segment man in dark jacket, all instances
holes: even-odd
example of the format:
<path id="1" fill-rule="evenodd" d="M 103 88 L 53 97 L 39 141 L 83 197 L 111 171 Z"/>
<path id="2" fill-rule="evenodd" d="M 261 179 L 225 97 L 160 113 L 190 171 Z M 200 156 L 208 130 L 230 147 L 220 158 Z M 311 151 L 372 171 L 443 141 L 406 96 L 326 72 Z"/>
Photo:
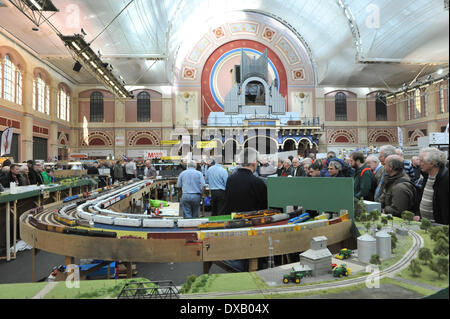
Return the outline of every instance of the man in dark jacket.
<path id="1" fill-rule="evenodd" d="M 281 171 L 279 176 L 287 177 L 288 176 L 293 176 L 293 172 L 292 163 L 290 159 L 285 159 L 283 163 L 283 167 Z"/>
<path id="2" fill-rule="evenodd" d="M 36 163 L 34 161 L 31 169 L 29 169 L 28 177 L 29 176 L 30 185 L 39 185 L 44 184 L 43 179 L 41 174 L 42 166 L 40 163 Z"/>
<path id="3" fill-rule="evenodd" d="M 5 174 L 1 179 L 0 182 L 5 188 L 9 188 L 11 182 L 15 182 L 17 186 L 23 186 L 23 184 L 19 174 L 19 165 L 15 164 L 11 164 L 9 173 Z"/>
<path id="4" fill-rule="evenodd" d="M 350 157 L 351 161 L 351 165 L 354 170 L 355 168 L 354 181 L 354 194 L 355 198 L 360 199 L 361 197 L 365 200 L 373 201 L 376 185 L 376 181 L 374 175 L 372 171 L 365 162 L 364 153 L 357 151 L 352 153 Z"/>
<path id="5" fill-rule="evenodd" d="M 294 157 L 292 161 L 292 176 L 295 177 L 302 177 L 306 176 L 306 173 L 302 166 L 298 157 Z"/>
<path id="6" fill-rule="evenodd" d="M 423 148 L 420 153 L 420 164 L 424 177 L 422 187 L 422 193 L 420 197 L 420 213 L 422 218 L 426 218 L 430 220 L 434 220 L 436 223 L 448 225 L 449 223 L 449 187 L 448 168 L 445 167 L 447 161 L 445 153 L 435 148 Z"/>
<path id="7" fill-rule="evenodd" d="M 381 206 L 385 214 L 390 214 L 397 217 L 401 217 L 402 212 L 406 210 L 414 212 L 417 198 L 416 190 L 408 175 L 407 176 L 404 170 L 404 163 L 403 158 L 397 155 L 390 155 L 385 160 L 385 168 L 386 176 L 384 182 L 384 191 L 380 198 Z"/>
<path id="8" fill-rule="evenodd" d="M 257 153 L 255 150 L 246 148 L 240 155 L 241 166 L 237 171 L 237 172 L 229 176 L 226 183 L 225 196 L 225 213 L 238 212 L 245 212 L 266 209 L 268 205 L 267 196 L 267 187 L 263 180 L 253 175 L 254 172 L 257 166 Z"/>

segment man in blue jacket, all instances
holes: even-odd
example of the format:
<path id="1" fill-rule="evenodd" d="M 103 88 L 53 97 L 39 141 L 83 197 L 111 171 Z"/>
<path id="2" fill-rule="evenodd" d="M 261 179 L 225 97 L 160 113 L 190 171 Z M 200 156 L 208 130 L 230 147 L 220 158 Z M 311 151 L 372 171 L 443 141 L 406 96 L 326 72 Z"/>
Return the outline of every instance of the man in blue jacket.
<path id="1" fill-rule="evenodd" d="M 216 216 L 224 214 L 225 204 L 225 194 L 226 184 L 228 177 L 227 171 L 223 168 L 221 164 L 213 162 L 213 166 L 208 169 L 206 173 L 206 183 L 209 184 L 209 188 L 211 193 L 211 202 L 212 216 Z"/>

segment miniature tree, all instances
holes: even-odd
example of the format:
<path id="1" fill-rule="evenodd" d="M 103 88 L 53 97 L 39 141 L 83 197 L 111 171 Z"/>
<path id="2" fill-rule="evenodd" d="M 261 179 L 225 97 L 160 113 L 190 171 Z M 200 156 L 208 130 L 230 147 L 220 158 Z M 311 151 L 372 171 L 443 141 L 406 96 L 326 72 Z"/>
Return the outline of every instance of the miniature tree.
<path id="1" fill-rule="evenodd" d="M 448 240 L 448 236 L 445 233 L 445 228 L 439 227 L 431 227 L 430 232 L 430 237 L 432 240 L 437 242 L 440 239 Z"/>
<path id="2" fill-rule="evenodd" d="M 448 241 L 449 235 L 449 225 L 444 225 L 440 227 L 442 232 L 447 238 Z"/>
<path id="3" fill-rule="evenodd" d="M 386 218 L 388 221 L 392 221 L 392 228 L 394 228 L 394 219 L 392 214 L 388 214 L 387 216 L 386 214 Z"/>
<path id="4" fill-rule="evenodd" d="M 432 263 L 433 256 L 431 250 L 428 248 L 424 247 L 419 250 L 418 258 L 426 264 L 424 265 L 428 265 L 431 261 Z"/>
<path id="5" fill-rule="evenodd" d="M 370 264 L 374 264 L 377 265 L 381 264 L 380 258 L 379 255 L 375 254 L 376 255 L 372 255 L 370 260 Z"/>
<path id="6" fill-rule="evenodd" d="M 365 223 L 364 222 L 365 229 L 366 227 L 367 233 L 369 233 L 370 235 L 370 231 L 372 224 L 372 223 L 368 221 Z"/>
<path id="7" fill-rule="evenodd" d="M 388 233 L 391 235 L 391 249 L 393 252 L 396 247 L 396 245 L 398 241 L 398 239 L 395 233 L 391 232 Z"/>
<path id="8" fill-rule="evenodd" d="M 447 241 L 442 238 L 440 238 L 436 243 L 433 252 L 436 255 L 448 256 L 449 252 L 449 245 L 448 241 Z"/>
<path id="9" fill-rule="evenodd" d="M 378 221 L 380 216 L 380 212 L 379 214 L 378 210 L 375 209 L 373 210 L 369 213 L 369 218 L 374 222 Z"/>
<path id="10" fill-rule="evenodd" d="M 409 226 L 411 224 L 409 223 L 413 220 L 414 216 L 414 213 L 413 213 L 409 211 L 405 211 L 403 212 L 402 212 L 401 216 L 404 221 L 408 223 Z"/>
<path id="11" fill-rule="evenodd" d="M 447 258 L 443 257 L 439 257 L 437 261 L 430 264 L 430 269 L 438 274 L 438 277 L 440 280 L 441 276 L 442 275 L 447 275 L 449 270 L 449 261 Z"/>
<path id="12" fill-rule="evenodd" d="M 431 226 L 431 222 L 426 218 L 423 218 L 421 222 L 420 230 L 421 229 L 427 232 L 429 231 L 427 230 L 429 230 Z"/>
<path id="13" fill-rule="evenodd" d="M 411 272 L 414 277 L 417 277 L 422 271 L 422 269 L 419 262 L 415 261 L 417 260 L 415 259 L 411 261 L 411 263 L 408 268 Z"/>
<path id="14" fill-rule="evenodd" d="M 388 218 L 385 216 L 384 215 L 381 219 L 381 223 L 385 226 L 387 226 L 388 222 Z"/>
<path id="15" fill-rule="evenodd" d="M 377 229 L 378 231 L 382 230 L 382 225 L 377 223 Z"/>

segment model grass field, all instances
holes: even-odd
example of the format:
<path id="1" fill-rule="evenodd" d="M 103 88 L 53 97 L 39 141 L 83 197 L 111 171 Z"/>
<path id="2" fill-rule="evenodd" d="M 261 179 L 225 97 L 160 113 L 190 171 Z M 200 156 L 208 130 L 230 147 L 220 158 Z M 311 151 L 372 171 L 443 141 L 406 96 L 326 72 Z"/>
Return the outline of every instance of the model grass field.
<path id="1" fill-rule="evenodd" d="M 144 278 L 134 278 L 132 279 L 104 280 L 87 280 L 79 282 L 79 289 L 74 285 L 66 285 L 66 281 L 57 282 L 55 287 L 41 298 L 46 299 L 115 299 L 119 294 L 126 283 L 132 280 L 135 281 L 149 281 Z M 12 284 L 4 284 L 0 285 L 0 299 L 30 299 L 37 295 L 41 291 L 45 288 L 48 282 L 42 282 L 38 283 Z"/>

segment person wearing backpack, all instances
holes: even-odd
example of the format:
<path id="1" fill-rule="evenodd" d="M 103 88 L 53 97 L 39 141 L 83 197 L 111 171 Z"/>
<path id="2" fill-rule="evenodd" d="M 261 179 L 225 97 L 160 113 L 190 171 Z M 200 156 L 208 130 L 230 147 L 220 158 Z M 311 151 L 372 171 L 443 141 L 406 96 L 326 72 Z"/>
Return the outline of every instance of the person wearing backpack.
<path id="1" fill-rule="evenodd" d="M 386 174 L 384 184 L 384 191 L 379 200 L 384 213 L 394 215 L 392 216 L 400 217 L 403 212 L 407 210 L 416 214 L 418 213 L 417 209 L 418 195 L 415 187 L 409 176 L 404 172 L 404 162 L 402 157 L 398 155 L 390 155 L 385 160 L 385 172 Z"/>
<path id="2" fill-rule="evenodd" d="M 374 197 L 374 193 L 376 188 L 376 181 L 374 175 L 372 171 L 365 162 L 364 154 L 358 151 L 354 151 L 350 156 L 352 168 L 356 169 L 355 170 L 354 179 L 354 195 L 356 199 L 364 198 L 364 200 L 373 201 Z"/>

